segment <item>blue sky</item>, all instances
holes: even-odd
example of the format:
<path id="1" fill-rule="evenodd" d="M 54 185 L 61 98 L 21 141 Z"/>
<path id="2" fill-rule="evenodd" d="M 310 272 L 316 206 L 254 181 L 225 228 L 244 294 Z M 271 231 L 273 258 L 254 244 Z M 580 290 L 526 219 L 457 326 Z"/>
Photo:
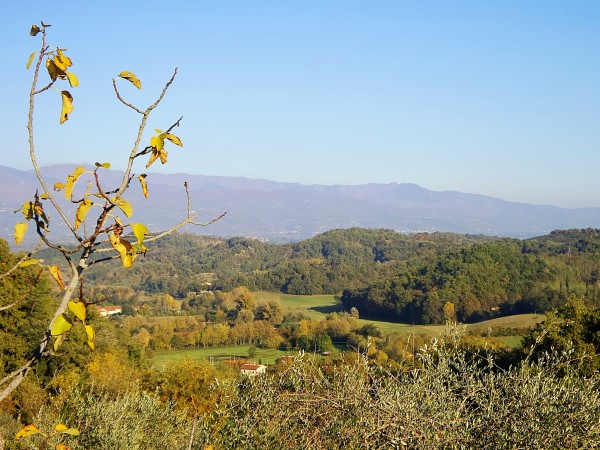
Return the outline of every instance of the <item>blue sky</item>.
<path id="1" fill-rule="evenodd" d="M 0 30 L 4 69 L 0 92 L 4 104 L 0 116 L 4 140 L 0 164 L 28 170 L 26 115 L 31 72 L 24 67 L 30 53 L 38 49 L 39 40 L 27 34 L 32 23 L 49 22 L 48 41 L 53 46 L 66 47 L 81 85 L 71 90 L 76 108 L 67 124 L 58 125 L 60 96 L 51 90 L 37 100 L 36 140 L 39 163 L 108 161 L 116 168 L 122 168 L 135 138 L 139 118 L 114 98 L 111 79 L 123 70 L 133 71 L 144 84 L 141 92 L 123 82 L 122 94 L 141 108 L 153 102 L 176 65 L 180 71 L 170 92 L 151 118 L 144 140 L 148 141 L 155 127 L 165 129 L 183 115 L 182 127 L 176 131 L 184 143 L 183 150 L 172 146 L 166 166 L 153 165 L 152 171 L 251 177 L 308 184 L 347 184 L 411 182 L 432 190 L 455 190 L 532 203 L 575 207 L 600 205 L 600 1 L 282 1 L 175 1 L 167 2 L 78 2 L 46 1 L 10 2 L 3 6 L 3 25 Z"/>

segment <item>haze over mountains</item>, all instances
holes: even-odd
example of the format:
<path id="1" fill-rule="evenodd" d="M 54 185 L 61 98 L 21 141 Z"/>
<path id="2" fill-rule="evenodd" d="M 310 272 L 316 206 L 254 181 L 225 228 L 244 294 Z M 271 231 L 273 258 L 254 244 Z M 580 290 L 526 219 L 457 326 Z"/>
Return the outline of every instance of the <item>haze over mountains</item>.
<path id="1" fill-rule="evenodd" d="M 556 229 L 600 227 L 600 208 L 584 208 L 570 209 L 510 202 L 486 196 L 449 191 L 440 192 L 428 190 L 414 184 L 371 184 L 351 186 L 345 185 L 305 185 L 244 178 L 179 174 L 149 174 L 147 179 L 150 193 L 148 200 L 143 197 L 139 184 L 135 178 L 124 198 L 133 203 L 134 213 L 132 220 L 146 224 L 152 233 L 166 229 L 185 217 L 187 201 L 183 183 L 188 182 L 191 198 L 192 210 L 201 214 L 201 220 L 206 222 L 226 211 L 226 217 L 208 227 L 187 226 L 185 231 L 225 237 L 242 236 L 277 242 L 301 240 L 331 229 L 356 227 L 393 229 L 401 232 L 442 231 L 524 238 L 542 235 Z M 0 236 L 12 242 L 13 225 L 23 219 L 12 213 L 24 202 L 32 198 L 38 184 L 34 173 L 0 166 Z M 75 165 L 53 165 L 41 169 L 50 187 L 56 182 L 65 182 L 67 174 L 73 171 Z M 113 189 L 119 182 L 122 172 L 102 169 L 101 180 L 105 189 Z M 54 236 L 67 237 L 64 229 L 54 228 Z M 80 179 L 75 192 L 81 194 L 86 184 Z M 64 200 L 64 195 L 60 192 L 57 198 Z M 53 213 L 54 225 L 59 222 Z M 76 209 L 69 204 L 72 213 Z"/>

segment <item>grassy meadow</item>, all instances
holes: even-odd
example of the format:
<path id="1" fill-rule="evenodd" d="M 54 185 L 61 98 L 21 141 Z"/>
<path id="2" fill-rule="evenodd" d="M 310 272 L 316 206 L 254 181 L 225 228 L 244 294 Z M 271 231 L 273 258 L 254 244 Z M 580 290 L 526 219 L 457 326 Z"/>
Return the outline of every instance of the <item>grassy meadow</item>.
<path id="1" fill-rule="evenodd" d="M 169 363 L 186 359 L 206 361 L 210 364 L 219 362 L 228 361 L 232 362 L 250 359 L 248 354 L 250 346 L 246 345 L 235 346 L 212 348 L 205 348 L 157 351 L 152 355 L 152 362 L 155 367 L 162 369 Z M 293 353 L 282 351 L 275 349 L 265 349 L 257 348 L 253 361 L 265 364 L 274 364 L 277 358 L 283 355 Z"/>
<path id="2" fill-rule="evenodd" d="M 285 311 L 300 313 L 314 320 L 322 320 L 330 313 L 342 310 L 341 306 L 335 299 L 335 295 L 292 295 L 267 292 L 257 292 L 256 296 L 257 300 L 279 299 Z M 158 351 L 153 354 L 152 361 L 155 367 L 163 368 L 169 363 L 187 358 L 214 363 L 230 360 L 249 359 L 248 353 L 249 345 L 224 347 Z M 477 323 L 464 325 L 467 330 L 480 330 L 484 331 L 501 327 L 519 328 L 533 326 L 546 318 L 543 314 L 522 314 L 497 318 Z M 411 333 L 437 336 L 444 332 L 446 325 L 416 325 L 376 320 L 359 319 L 361 325 L 373 324 L 385 334 L 398 333 Z M 272 365 L 278 357 L 291 353 L 273 349 L 263 349 L 257 348 L 254 361 Z M 517 347 L 521 341 L 521 336 L 503 336 L 490 338 L 509 347 Z"/>

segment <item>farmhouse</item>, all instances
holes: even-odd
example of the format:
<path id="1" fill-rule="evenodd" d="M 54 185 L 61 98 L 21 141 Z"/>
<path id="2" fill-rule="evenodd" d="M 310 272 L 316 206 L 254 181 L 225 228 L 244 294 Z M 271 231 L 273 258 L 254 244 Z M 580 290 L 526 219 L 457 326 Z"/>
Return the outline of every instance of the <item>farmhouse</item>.
<path id="1" fill-rule="evenodd" d="M 106 306 L 102 307 L 97 307 L 98 312 L 102 317 L 106 317 L 122 313 L 122 308 L 119 306 Z"/>
<path id="2" fill-rule="evenodd" d="M 240 369 L 242 374 L 246 375 L 250 377 L 256 376 L 260 374 L 266 373 L 266 366 L 264 365 L 258 364 L 260 365 L 254 364 L 244 364 Z"/>

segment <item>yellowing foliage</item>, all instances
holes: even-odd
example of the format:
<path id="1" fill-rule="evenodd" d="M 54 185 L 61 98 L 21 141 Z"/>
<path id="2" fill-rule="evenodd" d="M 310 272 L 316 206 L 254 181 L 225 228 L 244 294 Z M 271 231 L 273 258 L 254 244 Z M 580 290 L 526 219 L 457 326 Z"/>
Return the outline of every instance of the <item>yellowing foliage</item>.
<path id="1" fill-rule="evenodd" d="M 41 432 L 34 424 L 30 424 L 25 426 L 16 434 L 16 439 L 18 440 L 22 438 L 37 434 Z"/>
<path id="2" fill-rule="evenodd" d="M 95 333 L 94 328 L 90 325 L 85 325 L 85 329 L 87 337 L 87 343 L 89 347 L 93 350 L 94 350 L 95 346 L 94 341 L 95 337 Z"/>
<path id="3" fill-rule="evenodd" d="M 74 108 L 72 104 L 73 98 L 69 92 L 65 90 L 61 91 L 62 100 L 62 104 L 60 120 L 60 124 L 62 124 L 68 120 L 68 115 L 72 112 Z"/>
<path id="4" fill-rule="evenodd" d="M 29 201 L 26 201 L 22 206 L 20 210 L 23 213 L 26 220 L 29 220 L 33 218 L 34 210 L 34 206 L 33 202 Z"/>
<path id="5" fill-rule="evenodd" d="M 111 202 L 120 208 L 127 217 L 131 217 L 132 213 L 132 207 L 131 203 L 121 198 L 112 197 Z"/>
<path id="6" fill-rule="evenodd" d="M 16 245 L 19 245 L 22 241 L 23 240 L 26 233 L 28 227 L 28 223 L 26 222 L 20 222 L 14 225 L 14 237 Z"/>
<path id="7" fill-rule="evenodd" d="M 51 336 L 59 336 L 63 334 L 71 329 L 73 324 L 62 314 L 57 317 L 51 328 Z"/>
<path id="8" fill-rule="evenodd" d="M 67 80 L 68 80 L 71 87 L 76 87 L 80 84 L 79 83 L 77 76 L 73 73 L 70 72 L 66 73 Z"/>
<path id="9" fill-rule="evenodd" d="M 78 179 L 84 172 L 84 166 L 80 166 L 75 169 L 73 173 L 67 176 L 66 185 L 64 186 L 65 190 L 65 197 L 67 200 L 71 200 L 72 192 L 75 184 Z M 60 183 L 54 185 L 55 190 L 57 187 Z"/>
<path id="10" fill-rule="evenodd" d="M 147 175 L 145 174 L 143 174 L 137 177 L 140 182 L 142 188 L 143 194 L 145 198 L 148 198 L 148 189 L 146 179 L 145 179 Z"/>
<path id="11" fill-rule="evenodd" d="M 69 302 L 68 303 L 68 307 L 79 320 L 84 321 L 85 321 L 86 317 L 86 307 L 84 303 L 80 301 L 76 302 L 71 301 Z"/>
<path id="12" fill-rule="evenodd" d="M 119 75 L 119 77 L 125 79 L 129 81 L 136 87 L 141 90 L 141 82 L 136 76 L 134 73 L 127 71 L 122 71 Z"/>
<path id="13" fill-rule="evenodd" d="M 137 255 L 134 253 L 132 245 L 127 241 L 114 234 L 110 234 L 109 237 L 111 243 L 114 249 L 120 254 L 122 262 L 123 267 L 128 268 L 132 266 L 133 261 Z"/>
<path id="14" fill-rule="evenodd" d="M 150 144 L 152 148 L 152 152 L 149 160 L 146 165 L 146 169 L 156 161 L 159 157 L 163 165 L 167 162 L 168 152 L 164 148 L 165 140 L 169 140 L 174 144 L 182 147 L 182 142 L 180 138 L 171 133 L 163 132 L 159 129 L 155 129 L 157 135 L 152 137 L 150 141 Z"/>
<path id="15" fill-rule="evenodd" d="M 87 199 L 84 199 L 80 204 L 76 212 L 75 229 L 78 229 L 80 225 L 84 222 L 86 216 L 92 207 L 94 203 Z"/>
<path id="16" fill-rule="evenodd" d="M 143 242 L 145 237 L 148 233 L 149 232 L 146 226 L 138 223 L 139 224 L 134 224 L 132 227 L 133 232 L 137 239 L 139 245 L 143 246 Z"/>
<path id="17" fill-rule="evenodd" d="M 62 275 L 60 270 L 58 266 L 56 265 L 52 265 L 54 266 L 49 266 L 48 269 L 50 273 L 53 277 L 61 289 L 61 290 L 65 290 L 65 285 L 62 279 Z"/>
<path id="18" fill-rule="evenodd" d="M 36 264 L 39 264 L 44 261 L 43 260 L 35 259 L 31 259 L 24 261 L 19 264 L 19 267 L 23 268 L 26 267 Z"/>
<path id="19" fill-rule="evenodd" d="M 28 61 L 26 65 L 27 70 L 28 69 L 30 68 L 34 58 L 37 52 L 34 52 L 30 54 Z"/>

